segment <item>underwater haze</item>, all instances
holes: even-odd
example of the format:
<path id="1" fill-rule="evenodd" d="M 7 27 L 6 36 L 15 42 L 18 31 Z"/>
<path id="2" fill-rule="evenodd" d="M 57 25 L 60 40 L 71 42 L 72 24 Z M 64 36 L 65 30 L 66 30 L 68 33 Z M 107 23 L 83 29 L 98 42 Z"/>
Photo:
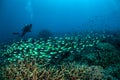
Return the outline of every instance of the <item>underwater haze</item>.
<path id="1" fill-rule="evenodd" d="M 120 80 L 120 0 L 0 0 L 0 80 Z"/>
<path id="2" fill-rule="evenodd" d="M 12 32 L 20 32 L 24 26 L 24 24 L 33 24 L 32 31 L 32 32 L 26 35 L 30 36 L 36 36 L 40 30 L 45 29 L 47 29 L 53 32 L 80 32 L 83 30 L 108 30 L 113 31 L 111 30 L 116 30 L 120 29 L 120 1 L 118 0 L 1 0 L 0 3 L 0 41 L 8 41 L 17 37 L 13 35 Z"/>

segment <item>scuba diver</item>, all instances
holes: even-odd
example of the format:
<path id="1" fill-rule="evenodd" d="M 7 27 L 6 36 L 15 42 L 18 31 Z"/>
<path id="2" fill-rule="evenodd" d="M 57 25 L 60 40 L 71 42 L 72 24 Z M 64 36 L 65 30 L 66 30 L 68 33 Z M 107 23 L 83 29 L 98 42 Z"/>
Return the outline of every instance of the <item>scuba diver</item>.
<path id="1" fill-rule="evenodd" d="M 15 35 L 20 35 L 22 38 L 26 33 L 31 32 L 32 24 L 26 24 L 22 30 L 21 36 L 20 33 L 16 32 L 12 33 Z"/>

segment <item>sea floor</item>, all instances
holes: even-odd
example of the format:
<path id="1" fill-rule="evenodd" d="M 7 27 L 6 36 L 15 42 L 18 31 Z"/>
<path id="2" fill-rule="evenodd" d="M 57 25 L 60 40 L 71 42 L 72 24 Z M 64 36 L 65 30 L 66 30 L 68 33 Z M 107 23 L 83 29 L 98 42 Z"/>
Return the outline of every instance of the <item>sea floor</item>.
<path id="1" fill-rule="evenodd" d="M 92 32 L 88 32 L 74 33 L 64 34 L 64 36 L 56 36 L 47 38 L 47 39 L 43 37 L 38 39 L 30 38 L 28 40 L 12 41 L 7 44 L 1 45 L 0 46 L 0 74 L 0 80 L 120 80 L 120 75 L 119 77 L 120 71 L 120 36 L 119 32 L 96 32 L 90 31 Z"/>

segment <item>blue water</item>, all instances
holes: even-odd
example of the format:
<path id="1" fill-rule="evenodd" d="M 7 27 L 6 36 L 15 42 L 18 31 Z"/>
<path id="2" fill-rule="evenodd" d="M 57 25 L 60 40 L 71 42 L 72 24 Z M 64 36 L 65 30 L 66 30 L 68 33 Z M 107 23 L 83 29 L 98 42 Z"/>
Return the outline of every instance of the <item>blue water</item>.
<path id="1" fill-rule="evenodd" d="M 21 30 L 24 26 L 24 24 L 28 24 L 33 23 L 32 32 L 26 35 L 27 36 L 36 36 L 40 30 L 45 29 L 47 29 L 53 32 L 76 32 L 76 31 L 80 32 L 83 30 L 108 30 L 113 31 L 111 30 L 116 30 L 120 29 L 120 1 L 118 0 L 1 0 L 0 3 L 0 42 L 12 40 L 18 38 L 11 33 L 14 32 L 20 32 Z"/>

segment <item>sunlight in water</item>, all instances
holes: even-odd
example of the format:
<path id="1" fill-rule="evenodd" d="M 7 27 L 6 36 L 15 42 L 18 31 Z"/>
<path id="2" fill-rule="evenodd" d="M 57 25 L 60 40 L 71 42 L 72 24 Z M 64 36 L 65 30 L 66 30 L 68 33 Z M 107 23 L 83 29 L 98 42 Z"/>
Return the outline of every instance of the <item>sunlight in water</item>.
<path id="1" fill-rule="evenodd" d="M 27 10 L 30 17 L 30 21 L 31 20 L 33 19 L 33 15 L 32 6 L 32 2 L 33 1 L 29 0 L 28 1 L 25 8 Z"/>

